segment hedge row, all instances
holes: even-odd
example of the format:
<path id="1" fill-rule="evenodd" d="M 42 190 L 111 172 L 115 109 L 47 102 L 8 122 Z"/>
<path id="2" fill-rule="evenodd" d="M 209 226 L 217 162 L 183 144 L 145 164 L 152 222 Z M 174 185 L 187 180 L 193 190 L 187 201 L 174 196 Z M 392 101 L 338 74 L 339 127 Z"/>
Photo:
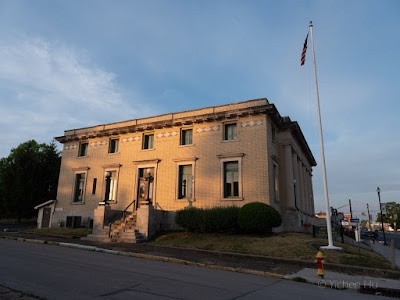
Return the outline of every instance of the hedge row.
<path id="1" fill-rule="evenodd" d="M 259 233 L 271 231 L 273 227 L 277 227 L 281 225 L 282 221 L 280 214 L 272 207 L 266 204 L 258 202 L 253 202 L 245 205 L 241 208 L 234 206 L 226 207 L 202 208 L 187 208 L 176 212 L 175 219 L 176 224 L 188 231 L 199 233 L 237 233 L 241 232 L 254 233 Z"/>
<path id="2" fill-rule="evenodd" d="M 188 231 L 199 233 L 237 233 L 239 230 L 239 226 L 237 221 L 240 208 L 233 206 L 228 207 L 217 207 L 208 209 L 202 208 L 195 208 L 195 207 L 183 209 L 176 212 L 175 219 L 176 224 L 182 227 Z"/>

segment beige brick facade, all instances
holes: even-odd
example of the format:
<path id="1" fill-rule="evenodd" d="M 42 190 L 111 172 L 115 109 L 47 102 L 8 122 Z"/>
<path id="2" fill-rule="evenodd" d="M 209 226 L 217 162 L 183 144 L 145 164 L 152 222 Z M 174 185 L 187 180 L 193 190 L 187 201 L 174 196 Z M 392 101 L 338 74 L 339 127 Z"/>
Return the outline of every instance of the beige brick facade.
<path id="1" fill-rule="evenodd" d="M 79 216 L 83 224 L 89 224 L 89 220 L 93 218 L 93 212 L 105 196 L 106 187 L 105 172 L 112 172 L 111 197 L 110 205 L 113 210 L 124 210 L 133 200 L 137 201 L 128 210 L 134 210 L 140 204 L 138 200 L 140 175 L 145 178 L 147 169 L 151 168 L 153 179 L 148 194 L 154 209 L 171 212 L 187 207 L 190 201 L 194 207 L 207 207 L 235 205 L 240 206 L 253 201 L 259 201 L 272 205 L 282 214 L 284 223 L 281 229 L 298 231 L 307 216 L 314 214 L 313 194 L 311 180 L 312 168 L 316 163 L 297 123 L 292 121 L 287 117 L 281 117 L 273 104 L 269 104 L 266 98 L 146 118 L 65 131 L 64 136 L 55 138 L 64 145 L 56 206 L 51 226 L 66 222 L 68 216 Z M 143 149 L 143 145 L 147 142 L 144 135 L 153 134 L 153 149 Z M 191 137 L 183 146 L 181 137 L 191 131 Z M 184 166 L 189 170 L 188 177 L 184 177 Z M 84 150 L 82 144 L 87 144 L 86 153 L 79 153 Z M 229 171 L 230 166 L 237 167 L 233 172 Z"/>

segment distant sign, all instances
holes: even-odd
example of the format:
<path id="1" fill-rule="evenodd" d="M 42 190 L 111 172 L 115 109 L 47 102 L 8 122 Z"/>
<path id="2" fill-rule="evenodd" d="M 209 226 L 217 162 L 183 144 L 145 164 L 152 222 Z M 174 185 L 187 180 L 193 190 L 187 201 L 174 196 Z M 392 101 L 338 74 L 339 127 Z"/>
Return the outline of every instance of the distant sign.
<path id="1" fill-rule="evenodd" d="M 354 224 L 359 223 L 359 219 L 357 218 L 351 218 L 350 221 L 350 223 L 356 223 Z"/>

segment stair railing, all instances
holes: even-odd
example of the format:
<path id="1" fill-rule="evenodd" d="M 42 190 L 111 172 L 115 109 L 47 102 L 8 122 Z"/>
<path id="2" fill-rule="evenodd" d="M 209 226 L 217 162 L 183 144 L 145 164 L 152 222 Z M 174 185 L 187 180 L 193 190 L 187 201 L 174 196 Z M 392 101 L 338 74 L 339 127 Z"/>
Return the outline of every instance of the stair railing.
<path id="1" fill-rule="evenodd" d="M 136 201 L 136 199 L 134 199 L 122 212 L 117 214 L 109 224 L 109 238 L 111 238 L 111 229 L 113 224 L 118 220 L 122 218 L 124 219 L 127 211 Z"/>

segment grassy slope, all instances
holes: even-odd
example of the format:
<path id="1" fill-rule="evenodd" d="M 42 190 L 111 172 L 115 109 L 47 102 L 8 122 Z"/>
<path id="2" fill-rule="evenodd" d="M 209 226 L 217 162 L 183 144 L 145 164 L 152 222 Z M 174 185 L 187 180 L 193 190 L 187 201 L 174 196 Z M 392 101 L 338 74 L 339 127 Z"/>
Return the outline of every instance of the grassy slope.
<path id="1" fill-rule="evenodd" d="M 278 234 L 267 236 L 245 235 L 200 234 L 189 233 L 185 232 L 176 232 L 158 236 L 151 244 L 157 245 L 204 249 L 209 250 L 240 253 L 297 259 L 308 261 L 314 261 L 317 250 L 312 245 L 318 246 L 327 245 L 327 241 L 313 238 L 311 235 L 292 233 Z M 328 252 L 324 253 L 326 263 L 333 263 L 384 269 L 390 269 L 390 263 L 385 259 L 381 255 L 355 247 L 339 243 L 335 243 L 335 245 L 342 247 L 344 251 L 338 252 Z"/>
<path id="2" fill-rule="evenodd" d="M 287 233 L 268 235 L 263 236 L 257 235 L 235 235 L 213 234 L 198 234 L 186 232 L 175 232 L 162 234 L 149 243 L 154 245 L 180 247 L 183 248 L 192 248 L 218 251 L 260 255 L 314 261 L 318 246 L 327 245 L 327 240 L 313 238 L 311 235 L 295 233 Z M 329 251 L 324 253 L 326 263 L 333 263 L 383 269 L 390 269 L 390 263 L 380 255 L 372 252 L 348 245 L 335 242 L 335 245 L 343 248 L 343 251 L 337 252 L 333 252 Z M 42 229 L 31 229 L 26 231 L 38 234 L 81 237 L 92 232 L 85 228 L 72 229 L 60 228 L 44 228 Z"/>

